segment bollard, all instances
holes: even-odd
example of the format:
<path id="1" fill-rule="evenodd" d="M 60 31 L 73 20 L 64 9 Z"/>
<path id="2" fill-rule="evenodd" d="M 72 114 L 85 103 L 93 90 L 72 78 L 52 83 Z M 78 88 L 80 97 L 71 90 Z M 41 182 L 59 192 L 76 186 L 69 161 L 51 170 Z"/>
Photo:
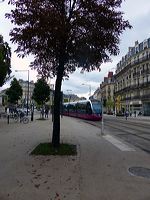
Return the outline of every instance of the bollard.
<path id="1" fill-rule="evenodd" d="M 52 112 L 52 123 L 54 120 L 54 114 Z"/>
<path id="2" fill-rule="evenodd" d="M 33 112 L 31 112 L 31 121 L 33 121 Z"/>
<path id="3" fill-rule="evenodd" d="M 7 115 L 7 124 L 9 124 L 9 115 Z"/>

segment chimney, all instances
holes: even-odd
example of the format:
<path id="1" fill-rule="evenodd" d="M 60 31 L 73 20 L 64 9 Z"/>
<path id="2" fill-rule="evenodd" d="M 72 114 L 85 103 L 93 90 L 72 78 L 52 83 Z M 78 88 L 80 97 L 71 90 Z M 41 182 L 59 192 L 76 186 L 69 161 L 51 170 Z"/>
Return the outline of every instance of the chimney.
<path id="1" fill-rule="evenodd" d="M 108 78 L 112 78 L 113 76 L 113 72 L 109 72 L 108 74 Z"/>

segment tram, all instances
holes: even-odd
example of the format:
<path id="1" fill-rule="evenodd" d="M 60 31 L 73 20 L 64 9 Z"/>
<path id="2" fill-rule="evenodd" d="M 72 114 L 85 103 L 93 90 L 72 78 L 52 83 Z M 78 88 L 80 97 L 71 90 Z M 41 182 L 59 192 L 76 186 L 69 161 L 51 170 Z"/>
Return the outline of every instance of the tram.
<path id="1" fill-rule="evenodd" d="M 64 116 L 68 116 L 80 118 L 88 120 L 96 121 L 100 121 L 102 118 L 102 105 L 100 101 L 96 100 L 82 100 L 80 101 L 64 103 L 63 106 L 63 114 Z"/>

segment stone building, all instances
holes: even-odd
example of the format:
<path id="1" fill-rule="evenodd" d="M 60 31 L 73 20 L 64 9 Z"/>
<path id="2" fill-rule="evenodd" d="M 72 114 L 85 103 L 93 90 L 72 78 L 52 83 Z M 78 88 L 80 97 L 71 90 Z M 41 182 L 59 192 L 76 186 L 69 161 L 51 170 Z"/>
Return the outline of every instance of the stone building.
<path id="1" fill-rule="evenodd" d="M 22 99 L 21 100 L 22 102 L 21 103 L 25 106 L 27 104 L 28 92 L 28 81 L 25 81 L 21 79 L 19 79 L 19 84 L 21 85 L 23 92 Z M 30 106 L 31 103 L 32 105 L 32 99 L 33 91 L 35 86 L 33 81 L 30 81 L 29 84 L 29 102 L 28 100 Z"/>
<path id="2" fill-rule="evenodd" d="M 93 99 L 96 99 L 101 101 L 102 97 L 101 99 L 101 89 L 99 88 L 98 87 L 92 96 Z"/>
<path id="3" fill-rule="evenodd" d="M 115 98 L 116 108 L 117 112 L 123 112 L 128 111 L 131 113 L 141 114 L 145 115 L 150 116 L 150 38 L 149 38 L 140 43 L 139 44 L 137 40 L 134 46 L 133 47 L 129 47 L 128 52 L 126 55 L 122 57 L 121 61 L 117 64 L 117 67 L 115 77 Z"/>
<path id="4" fill-rule="evenodd" d="M 1 91 L 0 92 L 0 107 L 7 105 L 7 100 L 6 89 L 5 89 Z"/>
<path id="5" fill-rule="evenodd" d="M 104 108 L 104 112 L 109 113 L 107 114 L 112 114 L 114 111 L 114 90 L 115 84 L 113 72 L 108 72 L 108 76 L 106 77 L 104 77 L 104 81 L 100 84 L 101 97 L 103 100 Z"/>

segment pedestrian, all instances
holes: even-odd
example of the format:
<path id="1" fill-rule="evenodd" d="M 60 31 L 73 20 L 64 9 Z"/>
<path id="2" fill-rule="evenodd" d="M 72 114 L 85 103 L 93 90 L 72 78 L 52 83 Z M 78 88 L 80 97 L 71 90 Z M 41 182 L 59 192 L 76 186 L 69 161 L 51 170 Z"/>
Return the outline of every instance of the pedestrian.
<path id="1" fill-rule="evenodd" d="M 134 111 L 134 115 L 136 118 L 136 111 Z"/>
<path id="2" fill-rule="evenodd" d="M 5 113 L 7 113 L 7 106 L 5 106 Z"/>
<path id="3" fill-rule="evenodd" d="M 132 116 L 132 112 L 130 112 L 130 118 Z"/>
<path id="4" fill-rule="evenodd" d="M 41 111 L 41 116 L 43 120 L 44 118 L 44 108 L 42 106 Z"/>
<path id="5" fill-rule="evenodd" d="M 125 113 L 126 121 L 128 116 L 128 111 L 126 111 Z"/>
<path id="6" fill-rule="evenodd" d="M 49 111 L 49 107 L 47 105 L 45 108 L 45 118 L 48 118 Z"/>
<path id="7" fill-rule="evenodd" d="M 51 109 L 52 119 L 52 123 L 54 120 L 54 105 L 51 105 Z"/>

